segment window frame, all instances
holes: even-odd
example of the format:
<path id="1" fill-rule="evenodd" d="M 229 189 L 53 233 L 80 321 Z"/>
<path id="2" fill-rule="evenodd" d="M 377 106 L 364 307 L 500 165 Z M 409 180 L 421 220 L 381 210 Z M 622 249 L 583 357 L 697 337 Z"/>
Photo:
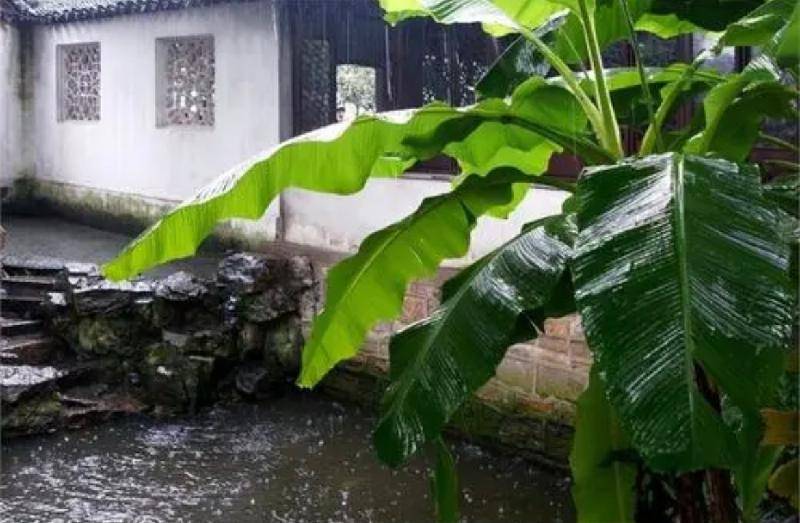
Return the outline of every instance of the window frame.
<path id="1" fill-rule="evenodd" d="M 102 49 L 100 41 L 90 41 L 86 42 L 75 42 L 71 43 L 57 44 L 55 52 L 56 66 L 56 119 L 58 123 L 73 122 L 88 124 L 99 122 L 102 116 Z M 72 48 L 90 47 L 94 45 L 97 49 L 98 64 L 97 87 L 97 112 L 96 117 L 83 119 L 68 117 L 68 111 L 66 105 L 66 90 L 67 72 L 65 68 L 64 56 L 67 51 Z"/>
<path id="2" fill-rule="evenodd" d="M 199 130 L 205 129 L 212 130 L 216 127 L 217 70 L 216 41 L 214 33 L 200 33 L 187 35 L 156 37 L 155 42 L 155 94 L 156 128 L 163 128 L 190 129 Z M 213 65 L 211 83 L 211 116 L 210 121 L 202 122 L 183 123 L 171 121 L 168 115 L 167 98 L 168 89 L 167 66 L 168 47 L 171 43 L 191 40 L 209 40 L 210 44 Z"/>

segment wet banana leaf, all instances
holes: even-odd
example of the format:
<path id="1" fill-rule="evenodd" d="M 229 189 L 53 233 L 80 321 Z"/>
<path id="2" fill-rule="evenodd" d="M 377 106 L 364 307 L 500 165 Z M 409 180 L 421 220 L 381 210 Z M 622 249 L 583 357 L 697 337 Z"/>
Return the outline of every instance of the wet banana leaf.
<path id="1" fill-rule="evenodd" d="M 392 337 L 390 344 L 390 383 L 383 400 L 380 420 L 374 435 L 374 441 L 380 458 L 389 465 L 396 466 L 402 463 L 428 440 L 438 436 L 445 424 L 460 405 L 491 377 L 513 339 L 517 323 L 525 312 L 542 308 L 549 300 L 564 272 L 571 252 L 569 245 L 548 232 L 548 223 L 564 219 L 560 216 L 543 220 L 465 270 L 464 275 L 446 286 L 445 301 L 431 317 L 410 326 Z"/>
<path id="2" fill-rule="evenodd" d="M 669 14 L 678 16 L 680 19 L 689 21 L 699 27 L 712 31 L 723 31 L 730 23 L 734 22 L 763 4 L 763 0 L 683 0 L 679 1 L 671 0 L 652 0 L 651 11 L 657 14 Z"/>
<path id="3" fill-rule="evenodd" d="M 395 318 L 401 311 L 406 288 L 413 281 L 433 275 L 443 260 L 463 257 L 467 252 L 471 233 L 477 218 L 491 208 L 508 203 L 513 196 L 511 185 L 527 177 L 514 173 L 495 173 L 488 177 L 472 177 L 452 192 L 426 199 L 413 214 L 401 221 L 368 236 L 361 244 L 357 253 L 334 266 L 328 273 L 324 310 L 314 321 L 309 339 L 302 352 L 302 368 L 297 384 L 305 388 L 313 386 L 338 363 L 357 354 L 367 334 L 377 323 Z"/>
<path id="4" fill-rule="evenodd" d="M 605 395 L 605 387 L 597 370 L 593 369 L 590 375 L 589 385 L 578 400 L 572 451 L 570 455 L 570 463 L 572 474 L 572 493 L 578 515 L 578 523 L 634 522 L 635 502 L 635 485 L 638 467 L 632 462 L 623 462 L 616 458 L 630 450 L 630 441 L 623 431 L 615 414 Z"/>
<path id="5" fill-rule="evenodd" d="M 756 170 L 722 160 L 670 153 L 588 170 L 578 183 L 579 231 L 573 268 L 576 299 L 597 368 L 604 376 L 609 397 L 635 447 L 654 470 L 682 471 L 704 467 L 729 467 L 739 459 L 734 435 L 699 391 L 694 379 L 701 367 L 727 397 L 746 413 L 753 413 L 772 399 L 783 368 L 783 351 L 790 337 L 794 294 L 788 272 L 790 252 L 778 225 L 783 214 L 778 207 L 763 197 Z"/>
<path id="6" fill-rule="evenodd" d="M 797 92 L 780 81 L 780 71 L 768 60 L 760 58 L 750 63 L 742 73 L 734 75 L 711 89 L 703 101 L 703 116 L 705 120 L 705 126 L 702 131 L 690 139 L 684 150 L 691 153 L 711 153 L 733 161 L 744 161 L 757 141 L 762 123 L 768 117 L 780 120 L 797 121 L 798 115 L 795 105 Z"/>
<path id="7" fill-rule="evenodd" d="M 764 193 L 767 198 L 777 203 L 785 211 L 795 218 L 800 217 L 800 176 L 795 175 L 784 175 L 777 178 L 764 185 Z"/>
<path id="8" fill-rule="evenodd" d="M 432 492 L 436 508 L 437 523 L 457 523 L 459 519 L 459 503 L 460 493 L 455 462 L 444 440 L 440 437 L 433 441 L 436 453 L 434 473 L 432 479 Z"/>
<path id="9" fill-rule="evenodd" d="M 504 51 L 490 67 L 475 87 L 476 94 L 481 98 L 503 98 L 512 94 L 514 89 L 532 77 L 546 77 L 551 67 L 539 50 L 530 42 L 523 37 L 517 37 L 515 41 Z M 534 33 L 548 45 L 554 45 L 557 31 L 566 20 L 566 15 L 562 13 L 557 13 L 537 28 Z"/>
<path id="10" fill-rule="evenodd" d="M 538 27 L 559 11 L 564 10 L 564 6 L 557 0 L 552 1 L 548 0 L 378 0 L 385 13 L 385 19 L 390 23 L 394 24 L 403 20 L 416 17 L 430 17 L 442 24 L 471 23 L 481 23 L 486 32 L 495 36 L 500 36 L 516 32 L 520 26 L 531 28 Z"/>
<path id="11" fill-rule="evenodd" d="M 469 23 L 481 23 L 487 33 L 498 36 L 519 32 L 519 28 L 536 29 L 541 27 L 566 8 L 576 14 L 579 10 L 577 0 L 379 0 L 387 21 L 393 24 L 414 17 L 430 17 L 442 24 Z M 652 32 L 663 38 L 669 38 L 682 33 L 700 29 L 677 14 L 685 14 L 683 10 L 661 8 L 657 14 L 653 9 L 653 0 L 627 0 L 637 24 L 637 29 Z M 590 12 L 594 13 L 600 41 L 604 47 L 626 36 L 627 30 L 621 8 L 614 2 L 607 0 L 589 0 L 585 3 Z M 576 15 L 571 14 L 562 33 L 561 43 L 554 47 L 561 57 L 570 61 L 579 60 L 584 54 L 583 34 L 579 29 L 580 21 Z M 726 7 L 722 6 L 717 8 L 723 15 Z"/>
<path id="12" fill-rule="evenodd" d="M 800 44 L 798 40 L 800 32 L 800 4 L 795 0 L 770 0 L 727 27 L 720 40 L 723 45 L 732 46 L 750 46 L 759 47 L 761 51 L 775 59 L 779 65 L 792 69 L 797 74 L 798 61 L 800 61 Z"/>
<path id="13" fill-rule="evenodd" d="M 292 187 L 333 194 L 351 194 L 361 190 L 370 177 L 397 176 L 417 161 L 439 154 L 446 145 L 453 145 L 447 153 L 464 160 L 484 172 L 490 171 L 480 162 L 485 159 L 495 165 L 515 166 L 528 174 L 538 174 L 554 150 L 569 147 L 577 140 L 557 122 L 566 120 L 566 114 L 557 114 L 558 108 L 569 105 L 556 105 L 556 87 L 548 90 L 526 88 L 510 100 L 488 100 L 478 106 L 453 108 L 437 103 L 413 110 L 397 111 L 362 117 L 351 123 L 334 124 L 285 142 L 229 171 L 168 213 L 131 243 L 114 259 L 103 266 L 104 275 L 115 280 L 129 278 L 157 265 L 194 254 L 197 248 L 219 222 L 235 218 L 258 219 L 282 190 Z M 448 129 L 439 125 L 450 120 L 467 120 L 473 131 L 478 128 L 476 138 L 491 136 L 492 126 L 480 130 L 481 123 L 510 122 L 514 129 L 526 129 L 515 134 L 510 131 L 490 140 L 468 139 L 470 132 L 448 136 Z M 439 128 L 436 146 L 412 147 L 404 145 L 408 138 L 428 135 Z M 569 104 L 570 100 L 562 95 L 558 99 L 560 104 Z M 504 137 L 514 141 L 504 142 Z"/>
<path id="14" fill-rule="evenodd" d="M 722 407 L 723 419 L 733 428 L 740 451 L 740 458 L 732 469 L 734 479 L 741 502 L 742 519 L 747 523 L 753 523 L 759 520 L 759 505 L 766 491 L 769 477 L 783 450 L 782 446 L 769 445 L 761 446 L 764 430 L 761 417 L 750 414 L 746 415 L 728 401 L 722 401 Z"/>

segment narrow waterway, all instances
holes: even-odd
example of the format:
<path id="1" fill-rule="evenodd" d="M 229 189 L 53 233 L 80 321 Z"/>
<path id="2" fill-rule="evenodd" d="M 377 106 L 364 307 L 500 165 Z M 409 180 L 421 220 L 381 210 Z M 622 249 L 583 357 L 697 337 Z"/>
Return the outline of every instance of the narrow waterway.
<path id="1" fill-rule="evenodd" d="M 375 420 L 358 408 L 311 395 L 297 393 L 260 405 L 243 404 L 214 408 L 190 419 L 160 421 L 142 417 L 122 419 L 76 432 L 14 440 L 3 445 L 0 505 L 4 522 L 225 522 L 229 523 L 270 522 L 280 523 L 419 522 L 432 521 L 427 466 L 423 458 L 396 472 L 380 465 L 371 450 L 369 435 Z M 501 456 L 464 443 L 454 444 L 464 494 L 463 505 L 464 522 L 556 523 L 574 521 L 566 477 L 518 459 Z"/>

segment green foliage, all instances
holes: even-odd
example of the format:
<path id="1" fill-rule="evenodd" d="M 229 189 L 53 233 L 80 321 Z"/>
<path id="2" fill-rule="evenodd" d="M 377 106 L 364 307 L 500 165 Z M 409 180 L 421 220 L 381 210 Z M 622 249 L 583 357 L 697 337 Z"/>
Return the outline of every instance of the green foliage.
<path id="1" fill-rule="evenodd" d="M 443 23 L 481 23 L 489 33 L 519 35 L 477 86 L 479 103 L 463 109 L 441 105 L 366 117 L 298 137 L 229 172 L 160 220 L 103 269 L 109 277 L 120 279 L 193 252 L 220 220 L 259 217 L 281 190 L 291 187 L 336 194 L 353 194 L 375 176 L 397 176 L 416 161 L 444 154 L 456 159 L 461 171 L 450 192 L 425 200 L 411 216 L 367 237 L 357 253 L 330 269 L 324 312 L 316 319 L 304 353 L 299 384 L 312 387 L 337 363 L 355 354 L 374 324 L 397 317 L 409 282 L 434 274 L 442 260 L 464 256 L 479 215 L 506 216 L 527 193 L 531 176 L 541 176 L 555 152 L 575 153 L 587 167 L 578 183 L 578 194 L 565 202 L 564 214 L 532 223 L 518 236 L 464 270 L 443 286 L 441 307 L 431 316 L 392 337 L 390 379 L 374 440 L 381 459 L 396 466 L 427 443 L 438 449 L 433 483 L 439 521 L 458 520 L 455 466 L 439 434 L 458 407 L 491 376 L 510 344 L 533 337 L 544 318 L 579 309 L 595 361 L 588 390 L 580 398 L 572 463 L 580 521 L 632 521 L 635 468 L 669 474 L 711 467 L 733 471 L 744 520 L 753 521 L 781 443 L 765 439 L 759 411 L 775 404 L 779 384 L 785 385 L 784 358 L 797 312 L 798 183 L 795 175 L 761 186 L 759 169 L 745 164 L 767 118 L 796 120 L 796 89 L 785 86 L 786 73 L 797 75 L 800 43 L 800 3 L 788 0 L 379 0 L 390 23 L 424 15 Z M 634 29 L 668 37 L 688 32 L 721 31 L 719 44 L 688 63 L 659 68 L 606 69 L 600 52 L 610 44 L 634 36 Z M 761 52 L 742 73 L 725 75 L 702 67 L 724 45 L 759 45 Z M 636 130 L 647 125 L 637 159 L 622 159 L 620 124 Z M 688 127 L 666 131 L 680 105 L 704 97 Z M 796 470 L 784 465 L 769 480 L 772 489 L 786 495 L 797 482 Z"/>
<path id="2" fill-rule="evenodd" d="M 577 147 L 579 151 L 599 160 L 608 156 L 588 141 L 571 136 L 585 121 L 578 110 L 571 109 L 572 97 L 561 87 L 541 84 L 539 79 L 520 87 L 519 93 L 507 101 L 490 100 L 471 108 L 459 109 L 436 103 L 417 110 L 398 111 L 361 117 L 350 123 L 335 124 L 292 139 L 229 171 L 164 216 L 124 249 L 118 256 L 103 267 L 104 275 L 115 280 L 126 279 L 157 265 L 194 254 L 199 245 L 213 230 L 217 223 L 234 218 L 258 219 L 281 191 L 291 187 L 333 194 L 351 194 L 361 190 L 370 177 L 392 177 L 400 174 L 419 159 L 427 159 L 443 151 L 454 156 L 475 172 L 486 173 L 498 166 L 510 166 L 530 174 L 542 173 L 552 152 Z M 437 143 L 413 146 L 414 137 L 428 136 L 435 132 Z M 498 136 L 494 134 L 500 121 L 510 125 L 508 132 Z M 571 112 L 579 117 L 563 126 L 559 117 Z M 545 97 L 549 105 L 544 106 L 528 100 L 533 95 Z"/>
<path id="3" fill-rule="evenodd" d="M 462 275 L 447 284 L 443 304 L 431 317 L 409 327 L 392 337 L 390 348 L 390 384 L 384 397 L 381 416 L 374 439 L 379 456 L 386 463 L 396 466 L 403 462 L 427 441 L 436 437 L 455 411 L 469 396 L 489 379 L 511 343 L 519 322 L 529 320 L 524 314 L 544 310 L 564 273 L 571 251 L 570 246 L 553 234 L 552 230 L 563 231 L 564 215 L 536 222 L 526 231 L 463 271 Z"/>
<path id="4" fill-rule="evenodd" d="M 581 396 L 577 404 L 576 429 L 570 461 L 573 482 L 572 491 L 578 513 L 578 523 L 633 523 L 635 503 L 634 492 L 638 467 L 631 461 L 621 461 L 621 457 L 630 451 L 630 443 L 606 397 L 603 381 L 595 368 L 591 373 L 588 387 Z"/>
<path id="5" fill-rule="evenodd" d="M 710 152 L 734 161 L 744 161 L 759 137 L 759 130 L 766 117 L 796 121 L 798 116 L 794 103 L 798 93 L 781 82 L 780 73 L 768 60 L 759 59 L 749 65 L 742 73 L 733 75 L 710 90 L 703 101 L 703 114 L 705 125 L 702 131 L 690 139 L 685 148 L 686 152 L 701 153 Z"/>
<path id="6" fill-rule="evenodd" d="M 800 508 L 800 496 L 797 491 L 800 491 L 800 461 L 796 458 L 777 468 L 769 480 L 769 489 L 777 495 L 788 499 L 795 508 Z"/>
<path id="7" fill-rule="evenodd" d="M 762 52 L 775 59 L 780 66 L 790 69 L 797 75 L 800 57 L 800 4 L 794 0 L 769 0 L 746 15 L 730 24 L 721 38 L 721 44 L 732 46 L 756 46 L 762 48 Z"/>
<path id="8" fill-rule="evenodd" d="M 406 289 L 410 282 L 433 275 L 443 259 L 463 257 L 467 251 L 470 233 L 477 218 L 491 208 L 508 202 L 512 198 L 511 183 L 521 178 L 498 173 L 488 178 L 472 177 L 453 192 L 426 199 L 415 213 L 404 220 L 371 235 L 363 241 L 358 253 L 340 262 L 328 272 L 324 311 L 316 318 L 302 355 L 302 368 L 298 384 L 305 387 L 312 387 L 339 362 L 356 354 L 370 329 L 379 322 L 392 319 L 400 313 Z"/>
<path id="9" fill-rule="evenodd" d="M 457 523 L 459 519 L 459 502 L 460 494 L 455 464 L 447 445 L 441 437 L 437 437 L 433 442 L 436 454 L 434 472 L 432 480 L 432 492 L 436 507 L 437 520 L 441 523 Z"/>
<path id="10" fill-rule="evenodd" d="M 578 186 L 580 228 L 573 271 L 577 301 L 595 363 L 605 377 L 609 396 L 636 448 L 655 470 L 684 471 L 704 467 L 731 467 L 739 457 L 734 436 L 701 393 L 694 378 L 701 367 L 746 415 L 753 415 L 771 399 L 783 367 L 783 350 L 790 334 L 793 293 L 788 275 L 789 250 L 778 227 L 783 215 L 777 207 L 763 197 L 755 171 L 720 160 L 669 154 L 594 169 L 584 174 Z"/>

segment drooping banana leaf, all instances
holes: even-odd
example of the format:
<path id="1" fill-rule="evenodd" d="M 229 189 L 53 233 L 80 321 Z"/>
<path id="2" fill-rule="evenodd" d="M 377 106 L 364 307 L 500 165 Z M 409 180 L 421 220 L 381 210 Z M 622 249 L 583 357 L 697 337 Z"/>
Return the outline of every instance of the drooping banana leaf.
<path id="1" fill-rule="evenodd" d="M 370 176 L 396 176 L 412 165 L 416 159 L 426 159 L 440 153 L 442 148 L 452 141 L 445 128 L 441 133 L 439 147 L 412 148 L 403 145 L 407 137 L 428 135 L 444 121 L 465 119 L 476 128 L 485 122 L 511 122 L 527 131 L 514 136 L 514 144 L 506 144 L 496 138 L 491 141 L 471 140 L 451 150 L 448 154 L 465 155 L 468 161 L 479 162 L 480 158 L 501 158 L 500 164 L 514 167 L 533 174 L 529 165 L 537 166 L 554 150 L 564 147 L 568 149 L 577 141 L 560 124 L 552 125 L 565 117 L 554 119 L 553 108 L 545 105 L 555 102 L 551 95 L 538 105 L 534 98 L 541 94 L 536 90 L 528 89 L 508 101 L 488 100 L 478 106 L 453 108 L 437 103 L 415 110 L 396 111 L 358 118 L 352 123 L 335 124 L 287 141 L 229 171 L 168 213 L 125 248 L 118 256 L 103 267 L 105 276 L 116 280 L 128 278 L 159 264 L 191 255 L 219 222 L 235 218 L 255 219 L 261 216 L 277 195 L 286 188 L 293 187 L 334 194 L 351 194 L 361 190 Z M 530 154 L 513 154 L 515 146 Z M 456 141 L 463 139 L 470 133 L 455 136 Z M 544 117 L 550 115 L 549 123 Z"/>
<path id="2" fill-rule="evenodd" d="M 390 384 L 383 399 L 380 420 L 373 438 L 380 458 L 389 465 L 398 466 L 427 441 L 437 436 L 455 411 L 468 397 L 491 377 L 513 339 L 517 324 L 523 313 L 545 307 L 564 272 L 571 252 L 569 245 L 549 232 L 551 224 L 561 231 L 563 227 L 555 223 L 564 220 L 563 216 L 542 219 L 534 226 L 466 269 L 463 276 L 446 286 L 444 302 L 434 314 L 394 335 L 390 343 Z"/>
<path id="3" fill-rule="evenodd" d="M 780 80 L 780 72 L 766 59 L 760 58 L 750 63 L 742 73 L 730 77 L 710 90 L 703 101 L 703 114 L 705 121 L 705 126 L 702 131 L 690 139 L 684 150 L 691 153 L 705 153 L 710 152 L 733 161 L 744 161 L 757 141 L 760 128 L 764 120 L 769 117 L 794 121 L 799 117 L 794 105 L 797 95 L 796 91 L 783 84 Z"/>
<path id="4" fill-rule="evenodd" d="M 590 374 L 589 385 L 578 400 L 572 451 L 570 455 L 570 463 L 572 475 L 572 493 L 578 515 L 578 523 L 625 523 L 634 521 L 635 497 L 634 492 L 637 473 L 636 463 L 620 461 L 620 456 L 631 449 L 629 439 L 623 431 L 615 414 L 605 395 L 605 387 L 597 370 L 593 369 Z"/>
<path id="5" fill-rule="evenodd" d="M 544 57 L 534 45 L 523 37 L 518 37 L 490 67 L 474 88 L 479 98 L 503 98 L 510 95 L 519 85 L 533 77 L 546 77 L 551 67 Z M 557 13 L 537 28 L 534 33 L 548 45 L 554 45 L 557 31 L 566 20 L 566 13 Z"/>
<path id="6" fill-rule="evenodd" d="M 555 15 L 567 8 L 574 13 L 579 11 L 577 0 L 379 0 L 387 21 L 394 24 L 406 19 L 417 17 L 430 17 L 442 24 L 471 23 L 481 23 L 487 33 L 497 36 L 518 32 L 520 26 L 532 30 L 542 27 Z M 659 13 L 653 10 L 653 0 L 627 0 L 637 23 L 637 29 L 652 32 L 663 38 L 667 38 L 702 28 L 690 24 L 687 18 L 678 16 L 684 12 L 679 9 L 661 9 Z M 626 36 L 625 21 L 616 0 L 587 0 L 586 7 L 594 14 L 601 44 L 605 46 Z M 573 61 L 584 55 L 582 32 L 578 29 L 580 22 L 577 16 L 571 15 L 556 48 L 562 58 Z M 724 6 L 719 6 L 718 10 L 725 19 Z"/>
<path id="7" fill-rule="evenodd" d="M 520 25 L 530 28 L 535 28 L 546 22 L 549 18 L 565 8 L 558 1 L 542 0 L 378 0 L 385 13 L 385 18 L 391 25 L 413 17 L 430 17 L 442 24 L 471 23 L 480 23 L 487 33 L 498 36 L 516 32 Z"/>
<path id="8" fill-rule="evenodd" d="M 800 217 L 800 177 L 796 173 L 779 177 L 764 185 L 763 189 L 766 197 L 777 203 L 785 211 L 796 218 Z"/>
<path id="9" fill-rule="evenodd" d="M 765 0 L 652 0 L 651 11 L 657 14 L 668 14 L 675 15 L 681 19 L 686 20 L 700 27 L 710 31 L 722 31 L 730 24 L 763 4 Z"/>
<path id="10" fill-rule="evenodd" d="M 761 52 L 775 59 L 780 66 L 790 68 L 796 75 L 800 56 L 800 9 L 800 4 L 795 0 L 769 0 L 746 15 L 732 23 L 725 31 L 721 37 L 721 44 L 731 46 L 752 46 L 761 48 Z"/>
<path id="11" fill-rule="evenodd" d="M 708 374 L 724 395 L 747 414 L 770 402 L 783 369 L 783 350 L 790 336 L 794 295 L 788 272 L 790 253 L 779 226 L 782 210 L 763 197 L 756 170 L 721 160 L 672 153 L 590 170 L 579 180 L 579 232 L 573 269 L 576 298 L 595 363 L 605 379 L 608 395 L 636 449 L 653 469 L 682 471 L 702 467 L 730 467 L 738 458 L 734 435 L 697 388 L 695 378 L 698 368 Z"/>
<path id="12" fill-rule="evenodd" d="M 302 352 L 302 368 L 298 381 L 299 386 L 312 387 L 338 362 L 356 355 L 370 329 L 381 321 L 391 320 L 400 314 L 407 286 L 413 281 L 433 275 L 443 260 L 463 257 L 467 252 L 471 233 L 477 218 L 491 208 L 509 202 L 512 197 L 511 184 L 527 178 L 517 173 L 495 173 L 487 177 L 472 177 L 452 192 L 426 199 L 413 214 L 401 221 L 368 236 L 361 244 L 357 253 L 334 266 L 328 273 L 324 311 L 314 320 L 310 336 Z"/>
<path id="13" fill-rule="evenodd" d="M 759 520 L 758 508 L 766 490 L 769 477 L 775 465 L 781 454 L 783 447 L 774 445 L 765 446 L 761 445 L 763 436 L 763 424 L 759 416 L 745 415 L 728 401 L 723 401 L 722 406 L 723 419 L 733 428 L 740 451 L 740 458 L 732 469 L 734 479 L 741 502 L 742 519 L 747 523 L 754 523 Z"/>

